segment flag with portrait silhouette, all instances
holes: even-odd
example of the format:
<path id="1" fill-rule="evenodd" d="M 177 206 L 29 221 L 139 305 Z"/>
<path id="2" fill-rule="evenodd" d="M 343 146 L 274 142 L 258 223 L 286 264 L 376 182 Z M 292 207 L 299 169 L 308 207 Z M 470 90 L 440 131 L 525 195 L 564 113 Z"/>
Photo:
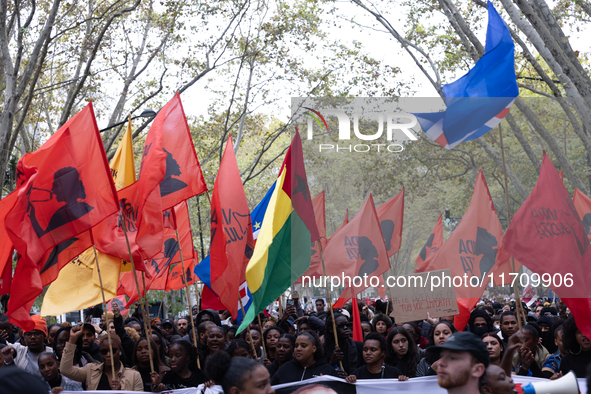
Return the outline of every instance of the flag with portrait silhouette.
<path id="1" fill-rule="evenodd" d="M 30 307 L 42 289 L 41 270 L 48 271 L 54 267 L 41 260 L 45 253 L 89 230 L 118 210 L 117 196 L 91 103 L 69 120 L 36 151 L 22 156 L 17 166 L 17 200 L 5 219 L 6 230 L 10 239 L 21 256 L 14 275 L 14 281 L 19 283 L 18 291 L 12 293 L 9 303 L 9 314 L 13 323 L 24 329 L 31 329 L 35 325 L 29 316 Z M 57 258 L 50 261 L 56 264 L 60 262 Z M 91 245 L 87 244 L 79 253 Z"/>
<path id="2" fill-rule="evenodd" d="M 416 269 L 421 269 L 422 266 L 429 263 L 429 262 L 435 255 L 439 251 L 443 244 L 443 236 L 442 219 L 442 215 L 440 215 L 438 220 L 427 240 L 416 259 L 415 262 L 418 268 Z M 417 272 L 422 272 L 420 271 L 414 271 Z"/>
<path id="3" fill-rule="evenodd" d="M 154 120 L 146 138 L 144 154 L 140 171 L 140 178 L 155 167 L 164 168 L 164 177 L 159 183 L 159 189 L 162 202 L 162 209 L 165 210 L 173 207 L 182 201 L 207 191 L 206 186 L 181 101 L 178 91 L 173 98 L 159 112 Z M 152 149 L 163 152 L 165 156 L 155 157 L 147 156 Z"/>
<path id="4" fill-rule="evenodd" d="M 392 256 L 398 252 L 401 246 L 404 209 L 404 186 L 402 191 L 397 195 L 387 202 L 379 206 L 376 210 L 384 239 L 388 253 L 388 257 Z"/>
<path id="5" fill-rule="evenodd" d="M 428 263 L 421 266 L 414 272 L 423 272 L 449 268 L 453 277 L 467 277 L 460 286 L 454 285 L 460 314 L 455 317 L 454 324 L 459 330 L 463 330 L 468 322 L 471 310 L 480 298 L 489 281 L 489 275 L 497 265 L 505 264 L 509 258 L 507 254 L 501 251 L 502 237 L 502 228 L 492 201 L 483 172 L 480 170 L 477 177 L 471 202 L 459 223 L 447 241 Z"/>
<path id="6" fill-rule="evenodd" d="M 351 221 L 333 235 L 328 244 L 324 255 L 327 275 L 342 277 L 343 274 L 353 279 L 355 277 L 362 279 L 358 282 L 353 280 L 349 283 L 342 284 L 346 287 L 334 307 L 339 308 L 347 299 L 351 298 L 368 287 L 378 285 L 380 276 L 390 268 L 385 242 L 381 231 L 380 224 L 371 193 L 360 210 Z"/>
<path id="7" fill-rule="evenodd" d="M 580 189 L 575 188 L 573 199 L 573 203 L 578 214 L 583 223 L 585 233 L 591 242 L 591 199 L 585 194 L 579 190 Z"/>
<path id="8" fill-rule="evenodd" d="M 503 246 L 511 255 L 534 273 L 540 276 L 570 309 L 577 323 L 577 328 L 586 336 L 591 337 L 591 309 L 589 303 L 591 274 L 588 267 L 591 262 L 591 248 L 587 247 L 589 243 L 582 221 L 556 169 L 544 152 L 543 160 L 537 183 L 531 193 L 514 216 L 503 238 Z"/>
<path id="9" fill-rule="evenodd" d="M 211 280 L 211 290 L 216 294 L 233 318 L 237 319 L 239 292 L 239 288 L 245 279 L 245 270 L 254 248 L 250 211 L 244 190 L 230 135 L 228 139 L 216 179 L 212 195 L 211 210 L 210 270 Z"/>

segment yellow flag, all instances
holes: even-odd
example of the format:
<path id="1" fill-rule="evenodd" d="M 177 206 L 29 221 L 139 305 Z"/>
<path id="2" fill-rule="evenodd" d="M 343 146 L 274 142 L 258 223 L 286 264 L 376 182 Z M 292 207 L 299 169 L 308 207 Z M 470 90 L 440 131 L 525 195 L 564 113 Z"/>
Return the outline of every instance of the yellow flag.
<path id="1" fill-rule="evenodd" d="M 131 117 L 126 132 L 118 147 L 114 156 L 110 163 L 110 167 L 116 188 L 118 190 L 130 185 L 135 182 L 135 175 L 134 156 L 132 140 L 131 121 Z"/>
<path id="2" fill-rule="evenodd" d="M 64 267 L 59 273 L 58 277 L 50 286 L 44 298 L 41 310 L 42 316 L 53 316 L 64 313 L 85 308 L 89 306 L 102 303 L 102 299 L 100 283 L 98 272 L 95 268 L 95 258 L 93 248 L 89 248 L 79 256 Z M 131 118 L 125 134 L 119 145 L 110 165 L 117 191 L 135 182 L 135 172 L 131 126 Z M 106 301 L 116 297 L 120 273 L 132 270 L 131 264 L 114 257 L 103 254 L 97 251 L 98 258 L 101 271 Z"/>

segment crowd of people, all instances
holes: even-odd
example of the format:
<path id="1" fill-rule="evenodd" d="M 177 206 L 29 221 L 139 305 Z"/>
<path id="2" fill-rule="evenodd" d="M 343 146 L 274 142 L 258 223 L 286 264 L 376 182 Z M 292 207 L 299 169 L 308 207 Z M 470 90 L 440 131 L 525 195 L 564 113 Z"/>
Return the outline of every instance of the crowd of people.
<path id="1" fill-rule="evenodd" d="M 0 316 L 0 392 L 10 392 L 10 387 L 21 381 L 30 387 L 27 392 L 58 393 L 62 391 L 115 390 L 156 392 L 191 387 L 203 387 L 225 393 L 273 393 L 273 385 L 301 381 L 324 375 L 339 377 L 350 383 L 363 379 L 396 379 L 403 381 L 422 376 L 437 376 L 439 385 L 451 392 L 460 387 L 466 393 L 514 393 L 513 374 L 556 380 L 572 370 L 578 378 L 586 377 L 591 361 L 591 341 L 580 332 L 564 304 L 542 299 L 529 310 L 525 304 L 520 308 L 511 300 L 482 300 L 472 312 L 467 327 L 459 333 L 454 325 L 454 316 L 400 323 L 388 316 L 388 303 L 379 299 L 369 305 L 359 302 L 359 309 L 363 341 L 353 341 L 352 303 L 330 313 L 323 299 L 316 299 L 314 311 L 304 311 L 298 299 L 294 299 L 279 316 L 264 314 L 246 329 L 238 334 L 238 325 L 226 311 L 201 310 L 194 306 L 191 315 L 172 320 L 155 318 L 144 322 L 139 311 L 124 319 L 115 302 L 112 313 L 102 314 L 99 324 L 91 324 L 92 316 L 76 325 L 65 323 L 48 325 L 42 317 L 34 314 L 35 329 L 24 331 L 11 325 L 7 315 Z"/>

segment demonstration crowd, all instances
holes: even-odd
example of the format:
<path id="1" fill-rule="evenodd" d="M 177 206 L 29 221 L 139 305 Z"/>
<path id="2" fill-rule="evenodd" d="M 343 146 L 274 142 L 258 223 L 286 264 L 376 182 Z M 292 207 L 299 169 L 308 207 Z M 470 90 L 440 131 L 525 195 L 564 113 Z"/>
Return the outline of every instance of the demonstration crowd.
<path id="1" fill-rule="evenodd" d="M 0 393 L 58 393 L 62 391 L 117 390 L 159 392 L 166 390 L 202 386 L 222 393 L 274 393 L 272 385 L 300 381 L 323 375 L 345 378 L 350 384 L 362 379 L 379 379 L 396 378 L 402 381 L 422 376 L 437 375 L 439 385 L 448 390 L 465 387 L 465 392 L 496 393 L 513 393 L 514 385 L 510 374 L 556 379 L 572 370 L 578 378 L 586 377 L 591 361 L 591 341 L 580 332 L 564 304 L 541 300 L 521 314 L 513 301 L 482 300 L 472 312 L 465 331 L 457 332 L 453 316 L 414 322 L 396 322 L 388 316 L 387 303 L 378 299 L 369 306 L 360 301 L 359 308 L 363 342 L 353 341 L 352 303 L 346 303 L 344 309 L 334 311 L 334 320 L 323 299 L 316 299 L 316 311 L 304 312 L 297 298 L 282 311 L 281 317 L 265 314 L 262 327 L 252 323 L 249 329 L 237 334 L 238 326 L 226 311 L 193 309 L 193 323 L 189 316 L 175 320 L 154 318 L 145 326 L 138 311 L 124 320 L 117 303 L 113 303 L 113 311 L 101 316 L 101 326 L 90 324 L 95 308 L 90 310 L 84 323 L 72 326 L 68 323 L 48 325 L 42 317 L 34 315 L 35 329 L 23 332 L 10 324 L 8 316 L 0 316 Z M 523 325 L 519 330 L 519 315 Z"/>

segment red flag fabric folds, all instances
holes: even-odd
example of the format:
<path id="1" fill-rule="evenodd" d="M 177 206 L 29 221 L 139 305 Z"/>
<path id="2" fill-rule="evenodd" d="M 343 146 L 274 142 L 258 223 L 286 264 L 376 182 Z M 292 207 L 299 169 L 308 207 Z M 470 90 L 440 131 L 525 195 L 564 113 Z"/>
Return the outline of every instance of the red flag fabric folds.
<path id="1" fill-rule="evenodd" d="M 507 261 L 509 256 L 505 253 L 500 253 L 502 238 L 502 228 L 496 213 L 482 170 L 480 170 L 476 182 L 471 202 L 458 225 L 439 251 L 427 264 L 416 271 L 421 272 L 450 268 L 452 277 L 467 277 L 459 287 L 454 283 L 460 314 L 455 317 L 454 324 L 458 330 L 463 330 L 468 322 L 471 310 L 482 294 L 489 280 L 488 275 L 496 265 Z"/>
<path id="2" fill-rule="evenodd" d="M 401 246 L 403 225 L 404 203 L 404 186 L 403 190 L 396 196 L 376 209 L 385 243 L 388 253 L 388 257 L 391 257 L 399 251 Z"/>
<path id="3" fill-rule="evenodd" d="M 581 191 L 575 188 L 573 199 L 573 203 L 578 214 L 581 220 L 584 227 L 585 233 L 591 242 L 591 199 Z"/>
<path id="4" fill-rule="evenodd" d="M 348 299 L 370 286 L 373 280 L 375 286 L 379 281 L 379 276 L 388 270 L 390 266 L 384 239 L 380 230 L 379 222 L 371 193 L 361 209 L 349 223 L 333 235 L 326 249 L 325 260 L 327 275 L 342 278 L 351 278 L 351 283 L 345 283 L 345 289 L 335 307 L 339 307 Z M 353 280 L 354 276 L 362 279 L 360 284 L 358 280 Z M 363 279 L 366 275 L 368 279 Z"/>
<path id="5" fill-rule="evenodd" d="M 425 264 L 427 264 L 435 255 L 439 251 L 443 244 L 442 214 L 438 220 L 427 241 L 421 250 L 415 261 L 415 262 L 419 270 Z M 414 272 L 422 272 L 418 270 Z"/>
<path id="6" fill-rule="evenodd" d="M 7 234 L 22 257 L 16 268 L 14 279 L 22 290 L 12 294 L 9 304 L 9 312 L 12 323 L 26 329 L 32 328 L 34 323 L 29 316 L 30 307 L 41 290 L 40 271 L 44 268 L 37 265 L 47 251 L 87 231 L 118 210 L 117 196 L 91 103 L 67 122 L 36 151 L 23 156 L 17 166 L 17 200 L 5 219 Z"/>
<path id="7" fill-rule="evenodd" d="M 363 332 L 360 319 L 359 309 L 356 296 L 352 298 L 352 306 L 353 338 L 354 341 L 363 342 Z"/>
<path id="8" fill-rule="evenodd" d="M 140 178 L 155 168 L 160 168 L 164 170 L 164 178 L 158 183 L 162 200 L 162 210 L 171 208 L 180 202 L 199 194 L 207 190 L 185 115 L 178 91 L 173 98 L 159 112 L 153 122 L 145 142 L 144 156 L 140 173 Z M 153 157 L 148 155 L 153 149 L 164 153 L 164 156 Z"/>
<path id="9" fill-rule="evenodd" d="M 326 249 L 327 242 L 326 233 L 325 204 L 325 192 L 323 191 L 312 199 L 312 203 L 317 227 L 319 232 L 320 238 L 319 240 L 323 251 Z M 302 276 L 306 276 L 312 278 L 317 278 L 324 275 L 320 253 L 318 246 L 318 242 L 313 242 L 311 245 L 311 263 L 310 267 Z M 297 283 L 301 283 L 301 278 L 294 282 Z"/>
<path id="10" fill-rule="evenodd" d="M 557 171 L 545 152 L 538 180 L 532 192 L 516 213 L 503 239 L 504 248 L 530 270 L 544 278 L 552 278 L 550 286 L 566 305 L 570 308 L 579 329 L 584 335 L 591 338 L 591 322 L 589 302 L 588 298 L 591 294 L 589 290 L 589 269 L 584 268 L 591 262 L 588 246 L 589 242 L 579 215 Z"/>
<path id="11" fill-rule="evenodd" d="M 250 211 L 244 190 L 234 152 L 231 137 L 229 137 L 216 179 L 212 196 L 211 215 L 211 241 L 210 245 L 211 273 L 211 289 L 219 298 L 221 302 L 235 319 L 237 318 L 239 293 L 240 284 L 244 282 L 246 268 L 254 248 Z"/>

